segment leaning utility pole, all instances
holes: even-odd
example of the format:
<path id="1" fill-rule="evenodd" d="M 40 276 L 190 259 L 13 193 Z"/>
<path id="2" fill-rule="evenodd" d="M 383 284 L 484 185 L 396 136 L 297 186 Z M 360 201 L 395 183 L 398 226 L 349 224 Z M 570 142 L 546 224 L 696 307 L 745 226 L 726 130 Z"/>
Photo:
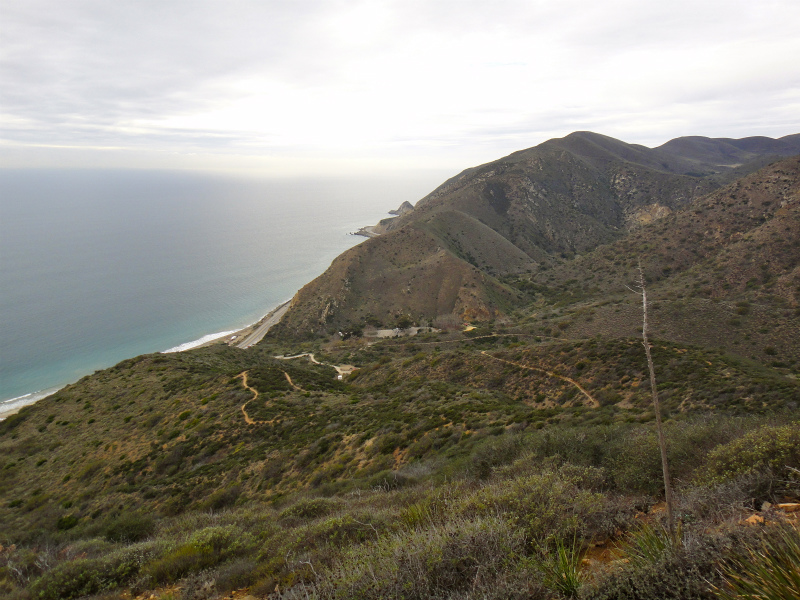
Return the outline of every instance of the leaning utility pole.
<path id="1" fill-rule="evenodd" d="M 673 514 L 673 502 L 668 463 L 666 443 L 663 431 L 661 413 L 650 346 L 647 335 L 648 330 L 647 317 L 647 302 L 645 280 L 640 260 L 638 267 L 639 274 L 638 291 L 632 290 L 642 296 L 643 320 L 642 336 L 649 369 L 652 396 L 656 422 L 658 440 L 661 456 L 665 493 L 668 527 L 670 537 L 673 543 L 676 543 L 675 530 Z"/>

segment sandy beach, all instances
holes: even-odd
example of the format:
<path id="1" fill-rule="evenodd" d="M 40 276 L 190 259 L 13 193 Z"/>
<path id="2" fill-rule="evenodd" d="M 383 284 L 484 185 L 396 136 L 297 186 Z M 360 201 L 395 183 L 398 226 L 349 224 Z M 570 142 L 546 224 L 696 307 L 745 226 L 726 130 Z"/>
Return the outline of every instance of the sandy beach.
<path id="1" fill-rule="evenodd" d="M 44 398 L 57 392 L 60 388 L 54 388 L 50 389 L 28 394 L 0 403 L 0 421 L 18 412 L 24 407 L 32 404 Z"/>

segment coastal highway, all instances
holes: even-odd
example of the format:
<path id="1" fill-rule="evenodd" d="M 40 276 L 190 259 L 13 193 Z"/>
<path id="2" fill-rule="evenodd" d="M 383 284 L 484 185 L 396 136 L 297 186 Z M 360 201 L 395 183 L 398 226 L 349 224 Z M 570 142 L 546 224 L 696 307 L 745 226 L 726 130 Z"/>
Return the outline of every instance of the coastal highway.
<path id="1" fill-rule="evenodd" d="M 266 334 L 272 326 L 279 322 L 282 317 L 287 311 L 292 301 L 288 301 L 270 313 L 264 319 L 256 328 L 253 332 L 248 335 L 240 342 L 235 346 L 244 349 L 260 341 Z"/>

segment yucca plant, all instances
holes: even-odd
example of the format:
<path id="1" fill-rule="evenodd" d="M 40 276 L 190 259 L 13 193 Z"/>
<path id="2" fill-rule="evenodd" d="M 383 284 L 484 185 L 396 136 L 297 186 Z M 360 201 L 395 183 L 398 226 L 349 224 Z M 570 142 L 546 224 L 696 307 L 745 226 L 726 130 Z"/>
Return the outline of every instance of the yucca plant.
<path id="1" fill-rule="evenodd" d="M 660 524 L 642 524 L 639 528 L 632 532 L 629 538 L 622 545 L 621 549 L 632 565 L 640 567 L 658 562 L 668 553 L 677 549 L 670 532 Z"/>
<path id="2" fill-rule="evenodd" d="M 558 593 L 567 598 L 575 598 L 583 583 L 583 577 L 580 571 L 580 555 L 577 542 L 574 538 L 570 545 L 561 539 L 556 539 L 553 551 L 548 553 L 539 563 L 539 568 L 542 573 L 542 584 L 550 590 Z"/>
<path id="3" fill-rule="evenodd" d="M 775 527 L 765 539 L 760 546 L 746 549 L 746 553 L 727 562 L 720 570 L 725 582 L 721 587 L 714 587 L 715 594 L 723 600 L 746 599 L 771 600 L 797 600 L 800 596 L 800 533 L 794 526 Z"/>

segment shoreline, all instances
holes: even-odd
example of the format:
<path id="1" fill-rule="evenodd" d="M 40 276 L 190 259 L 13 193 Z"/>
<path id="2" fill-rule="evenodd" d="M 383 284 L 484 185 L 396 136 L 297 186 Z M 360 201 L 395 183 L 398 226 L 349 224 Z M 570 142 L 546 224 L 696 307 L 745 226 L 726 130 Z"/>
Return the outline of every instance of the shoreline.
<path id="1" fill-rule="evenodd" d="M 293 297 L 275 307 L 257 321 L 240 329 L 216 334 L 210 334 L 193 342 L 189 342 L 176 347 L 180 350 L 170 349 L 161 353 L 179 352 L 208 346 L 219 343 L 223 343 L 243 349 L 247 348 L 259 342 L 274 325 L 278 323 L 290 307 Z"/>
<path id="2" fill-rule="evenodd" d="M 183 343 L 165 350 L 154 352 L 163 354 L 179 352 L 205 347 L 215 344 L 222 343 L 242 349 L 246 349 L 261 341 L 272 327 L 278 323 L 291 306 L 294 296 L 272 309 L 254 323 L 238 329 L 207 334 L 195 340 Z M 20 396 L 0 401 L 0 422 L 17 413 L 26 406 L 32 405 L 42 399 L 54 394 L 73 382 L 67 382 L 62 385 L 24 394 Z M 364 226 L 350 235 L 359 236 L 368 238 L 380 235 L 375 229 L 380 225 Z"/>
<path id="3" fill-rule="evenodd" d="M 364 237 L 369 238 L 376 237 L 380 234 L 374 230 L 379 226 L 377 224 L 372 226 L 368 226 L 362 227 L 358 230 L 350 234 L 351 235 Z"/>
<path id="4" fill-rule="evenodd" d="M 65 387 L 65 385 L 55 387 L 28 393 L 8 400 L 0 401 L 0 422 L 17 413 L 23 408 L 33 404 L 44 398 L 54 394 Z"/>
<path id="5" fill-rule="evenodd" d="M 264 337 L 271 327 L 278 323 L 289 307 L 292 299 L 289 299 L 271 310 L 255 322 L 242 328 L 228 331 L 209 334 L 195 340 L 183 343 L 163 351 L 157 352 L 163 354 L 181 352 L 208 346 L 218 343 L 223 343 L 245 349 L 260 341 Z M 27 393 L 7 400 L 0 401 L 0 422 L 17 413 L 23 408 L 31 405 L 42 399 L 54 394 L 74 382 L 70 382 L 62 385 Z"/>
<path id="6" fill-rule="evenodd" d="M 246 348 L 260 341 L 273 326 L 278 323 L 289 307 L 293 298 L 291 298 L 278 305 L 256 321 L 239 329 L 209 334 L 197 339 L 160 352 L 163 354 L 179 352 L 205 347 L 219 343 L 223 343 L 241 348 Z"/>
<path id="7" fill-rule="evenodd" d="M 291 298 L 281 303 L 255 322 L 238 329 L 233 329 L 216 333 L 210 333 L 190 342 L 186 342 L 160 352 L 160 354 L 171 354 L 175 352 L 184 352 L 221 343 L 242 348 L 247 348 L 260 341 L 272 327 L 280 321 L 292 302 Z M 249 340 L 257 333 L 261 335 L 255 340 Z M 245 346 L 245 341 L 250 342 Z"/>

